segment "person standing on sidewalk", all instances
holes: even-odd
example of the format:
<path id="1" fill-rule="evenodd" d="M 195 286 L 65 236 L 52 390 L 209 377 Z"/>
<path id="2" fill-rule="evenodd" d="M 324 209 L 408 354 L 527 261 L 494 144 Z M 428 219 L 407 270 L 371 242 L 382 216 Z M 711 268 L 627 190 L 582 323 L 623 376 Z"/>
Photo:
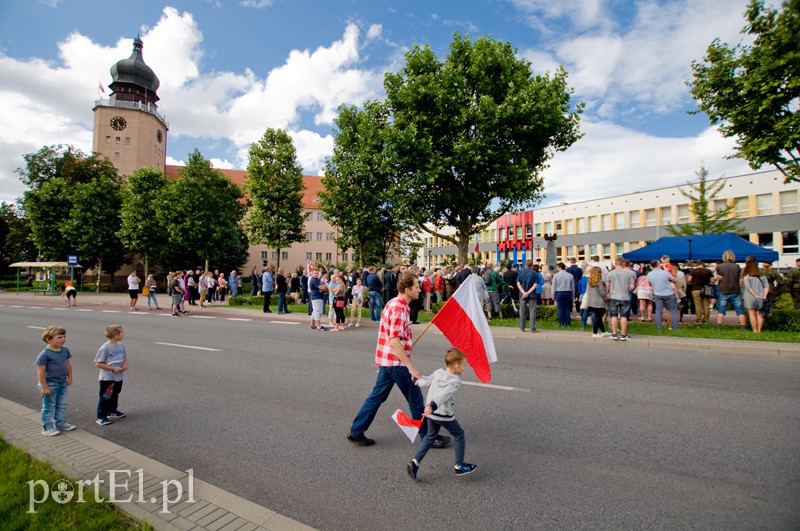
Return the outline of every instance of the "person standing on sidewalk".
<path id="1" fill-rule="evenodd" d="M 559 325 L 568 327 L 571 326 L 571 315 L 572 307 L 575 296 L 575 288 L 574 277 L 566 271 L 566 265 L 562 262 L 557 263 L 557 272 L 552 279 L 552 289 L 557 307 Z"/>
<path id="2" fill-rule="evenodd" d="M 605 283 L 605 293 L 608 294 L 608 304 L 611 317 L 611 339 L 627 341 L 631 338 L 627 334 L 628 316 L 630 312 L 631 302 L 630 295 L 634 288 L 636 277 L 635 273 L 631 270 L 624 267 L 624 259 L 618 256 L 615 260 L 615 268 L 608 273 Z M 618 335 L 618 320 L 620 326 Z"/>
<path id="3" fill-rule="evenodd" d="M 399 277 L 397 284 L 398 296 L 390 300 L 380 316 L 379 334 L 374 363 L 378 366 L 378 376 L 373 389 L 357 414 L 346 437 L 349 442 L 361 446 L 371 446 L 376 442 L 365 435 L 383 402 L 387 399 L 392 389 L 396 385 L 407 400 L 413 419 L 418 420 L 422 418 L 424 409 L 422 391 L 414 384 L 414 380 L 420 378 L 421 374 L 411 361 L 412 347 L 412 335 L 409 303 L 419 298 L 420 292 L 418 276 L 407 271 Z M 438 449 L 450 442 L 450 437 L 438 436 L 431 446 Z M 418 435 L 423 439 L 427 431 L 427 424 L 423 423 Z"/>
<path id="4" fill-rule="evenodd" d="M 717 331 L 721 330 L 729 303 L 733 305 L 734 311 L 738 317 L 740 330 L 745 331 L 745 317 L 741 294 L 741 269 L 735 262 L 735 255 L 732 250 L 727 250 L 722 254 L 723 263 L 716 266 L 714 279 L 719 283 L 717 284 L 719 295 L 717 301 Z"/>
<path id="5" fill-rule="evenodd" d="M 140 284 L 141 280 L 136 274 L 135 270 L 131 270 L 127 280 L 130 303 L 129 311 L 138 311 L 136 305 L 138 301 L 138 297 L 140 288 Z"/>
<path id="6" fill-rule="evenodd" d="M 107 341 L 100 347 L 94 361 L 96 366 L 99 370 L 99 399 L 97 409 L 97 418 L 96 423 L 101 426 L 106 426 L 112 423 L 110 419 L 121 419 L 127 415 L 118 410 L 118 401 L 124 378 L 124 374 L 128 369 L 128 361 L 125 346 L 120 343 L 124 338 L 124 328 L 119 325 L 111 325 L 106 327 L 105 334 Z"/>
<path id="7" fill-rule="evenodd" d="M 36 358 L 37 376 L 38 384 L 42 397 L 42 434 L 46 436 L 57 436 L 63 431 L 73 431 L 77 426 L 67 423 L 66 418 L 67 396 L 68 387 L 72 385 L 71 352 L 64 346 L 66 339 L 66 331 L 63 327 L 55 326 L 48 326 L 43 332 L 41 337 L 47 346 Z"/>
<path id="8" fill-rule="evenodd" d="M 270 299 L 275 288 L 275 284 L 269 267 L 266 267 L 263 272 L 261 290 L 263 298 L 264 296 L 263 307 L 263 313 L 272 313 L 270 309 Z"/>
<path id="9" fill-rule="evenodd" d="M 670 314 L 670 322 L 673 330 L 677 330 L 679 326 L 679 319 L 677 307 L 677 291 L 675 285 L 675 278 L 663 268 L 664 264 L 660 260 L 654 259 L 651 263 L 652 270 L 647 274 L 647 278 L 653 289 L 655 308 L 655 326 L 656 330 L 660 330 L 662 325 L 663 313 L 665 306 Z"/>
<path id="10" fill-rule="evenodd" d="M 540 273 L 535 270 L 533 266 L 533 261 L 528 259 L 524 270 L 518 274 L 516 284 L 519 294 L 519 323 L 521 331 L 525 332 L 526 316 L 526 307 L 530 313 L 530 328 L 532 333 L 537 333 L 536 325 L 537 293 L 543 283 L 543 279 Z"/>

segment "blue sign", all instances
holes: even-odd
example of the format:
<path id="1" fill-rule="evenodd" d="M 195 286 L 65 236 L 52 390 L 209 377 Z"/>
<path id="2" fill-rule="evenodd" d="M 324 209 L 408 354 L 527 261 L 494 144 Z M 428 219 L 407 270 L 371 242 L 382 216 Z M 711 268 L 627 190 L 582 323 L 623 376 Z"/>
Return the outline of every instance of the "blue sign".
<path id="1" fill-rule="evenodd" d="M 68 255 L 67 260 L 68 265 L 71 266 L 77 266 L 78 264 L 78 255 Z"/>

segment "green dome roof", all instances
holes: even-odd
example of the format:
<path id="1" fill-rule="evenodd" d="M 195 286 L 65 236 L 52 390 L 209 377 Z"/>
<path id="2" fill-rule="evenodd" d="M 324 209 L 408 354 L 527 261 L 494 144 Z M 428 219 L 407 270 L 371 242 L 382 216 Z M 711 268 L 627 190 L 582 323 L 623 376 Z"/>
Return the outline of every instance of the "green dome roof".
<path id="1" fill-rule="evenodd" d="M 150 67 L 145 64 L 142 54 L 143 42 L 137 37 L 134 42 L 132 55 L 127 59 L 120 60 L 111 67 L 110 72 L 114 83 L 123 83 L 135 85 L 155 94 L 160 85 L 159 79 Z"/>

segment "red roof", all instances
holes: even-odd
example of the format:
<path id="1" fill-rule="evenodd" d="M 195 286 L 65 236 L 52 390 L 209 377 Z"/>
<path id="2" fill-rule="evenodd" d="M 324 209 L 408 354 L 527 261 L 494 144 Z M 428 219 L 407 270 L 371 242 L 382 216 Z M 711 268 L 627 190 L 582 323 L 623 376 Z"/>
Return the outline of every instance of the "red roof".
<path id="1" fill-rule="evenodd" d="M 304 208 L 320 208 L 317 192 L 324 189 L 320 176 L 307 175 L 303 175 L 303 180 L 305 187 L 303 201 Z M 247 174 L 246 170 L 223 169 L 218 169 L 224 174 L 234 183 L 242 188 Z M 172 179 L 179 179 L 179 169 L 184 166 L 172 165 L 165 165 L 165 176 Z"/>

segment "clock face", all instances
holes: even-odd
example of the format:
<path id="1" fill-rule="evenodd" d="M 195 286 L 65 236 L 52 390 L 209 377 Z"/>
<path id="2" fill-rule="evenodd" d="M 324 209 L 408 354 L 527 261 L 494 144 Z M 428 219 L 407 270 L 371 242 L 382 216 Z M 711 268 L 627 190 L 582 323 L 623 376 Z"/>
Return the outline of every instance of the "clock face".
<path id="1" fill-rule="evenodd" d="M 123 117 L 119 116 L 115 116 L 110 120 L 110 124 L 113 129 L 117 131 L 123 131 L 126 127 L 126 121 Z"/>
<path id="2" fill-rule="evenodd" d="M 163 139 L 163 135 L 161 131 L 162 130 L 157 130 L 156 137 L 159 144 L 162 143 Z"/>

